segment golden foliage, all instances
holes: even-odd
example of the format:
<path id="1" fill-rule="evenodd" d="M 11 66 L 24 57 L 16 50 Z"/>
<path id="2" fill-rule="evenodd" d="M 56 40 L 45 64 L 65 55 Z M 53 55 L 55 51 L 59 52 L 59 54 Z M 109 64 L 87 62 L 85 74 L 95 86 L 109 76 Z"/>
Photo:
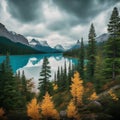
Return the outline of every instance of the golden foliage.
<path id="1" fill-rule="evenodd" d="M 39 109 L 40 108 L 38 102 L 37 104 L 37 99 L 35 98 L 33 98 L 29 104 L 27 106 L 27 112 L 28 116 L 32 118 L 32 120 L 40 120 L 40 116 Z"/>
<path id="2" fill-rule="evenodd" d="M 72 78 L 72 85 L 69 87 L 71 87 L 71 91 L 70 89 L 74 102 L 76 103 L 74 104 L 81 105 L 83 103 L 82 100 L 83 94 L 84 92 L 83 81 L 80 77 L 78 72 L 75 72 L 74 74 L 74 78 Z"/>
<path id="3" fill-rule="evenodd" d="M 94 93 L 90 96 L 91 97 L 87 99 L 91 100 L 96 100 L 98 97 L 96 93 L 97 92 L 93 92 Z"/>
<path id="4" fill-rule="evenodd" d="M 114 101 L 118 101 L 120 99 L 115 95 L 117 94 L 114 94 L 112 90 L 109 90 L 108 92 L 110 96 L 111 96 Z"/>
<path id="5" fill-rule="evenodd" d="M 3 109 L 4 108 L 0 108 L 0 117 L 2 117 L 5 113 Z"/>
<path id="6" fill-rule="evenodd" d="M 77 110 L 75 105 L 74 104 L 73 100 L 71 100 L 67 108 L 67 114 L 68 118 L 77 118 Z"/>
<path id="7" fill-rule="evenodd" d="M 57 84 L 53 84 L 53 90 L 57 90 L 58 89 L 58 85 Z"/>
<path id="8" fill-rule="evenodd" d="M 42 114 L 44 118 L 53 118 L 58 119 L 59 117 L 59 115 L 57 111 L 54 107 L 54 105 L 49 94 L 48 95 L 48 91 L 45 95 L 43 100 L 41 104 L 41 110 L 42 110 L 41 114 Z"/>

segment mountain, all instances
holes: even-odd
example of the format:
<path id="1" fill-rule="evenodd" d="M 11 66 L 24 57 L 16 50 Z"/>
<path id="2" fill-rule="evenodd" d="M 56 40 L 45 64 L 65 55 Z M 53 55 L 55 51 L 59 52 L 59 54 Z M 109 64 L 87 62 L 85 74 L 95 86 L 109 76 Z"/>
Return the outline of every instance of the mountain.
<path id="1" fill-rule="evenodd" d="M 107 41 L 110 35 L 106 33 L 103 34 L 97 37 L 96 38 L 97 43 L 103 42 Z"/>
<path id="2" fill-rule="evenodd" d="M 14 42 L 9 39 L 5 37 L 1 37 L 0 35 L 0 54 L 6 54 L 8 52 L 11 54 L 31 54 L 40 53 L 44 53 L 42 52 L 41 52 L 32 48 L 31 47 L 24 44 L 18 42 Z"/>
<path id="3" fill-rule="evenodd" d="M 34 39 L 32 39 L 29 43 L 30 46 L 35 49 L 38 50 L 48 53 L 53 53 L 60 52 L 60 51 L 50 47 L 47 42 L 48 41 L 41 41 Z"/>
<path id="4" fill-rule="evenodd" d="M 62 45 L 59 44 L 55 46 L 54 49 L 58 50 L 62 52 L 66 51 L 65 50 Z"/>
<path id="5" fill-rule="evenodd" d="M 5 37 L 14 42 L 18 42 L 26 45 L 29 45 L 28 40 L 22 35 L 16 33 L 12 31 L 8 31 L 5 26 L 1 23 L 0 24 L 0 36 Z"/>
<path id="6" fill-rule="evenodd" d="M 105 33 L 97 37 L 96 38 L 97 43 L 101 43 L 107 41 L 110 35 L 107 33 Z M 76 49 L 79 49 L 80 47 L 80 41 L 78 40 L 76 44 L 71 46 L 68 50 L 68 51 Z"/>
<path id="7" fill-rule="evenodd" d="M 79 49 L 80 47 L 80 42 L 81 41 L 77 40 L 76 44 L 72 45 L 70 49 L 69 47 L 69 50 L 66 51 L 68 51 L 76 49 Z"/>

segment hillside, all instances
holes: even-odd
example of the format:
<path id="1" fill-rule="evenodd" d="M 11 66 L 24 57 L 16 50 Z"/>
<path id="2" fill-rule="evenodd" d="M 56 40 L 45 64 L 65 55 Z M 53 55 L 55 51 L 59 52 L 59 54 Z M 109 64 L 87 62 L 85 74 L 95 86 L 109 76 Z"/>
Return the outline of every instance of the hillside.
<path id="1" fill-rule="evenodd" d="M 11 54 L 31 54 L 40 53 L 44 53 L 39 51 L 38 51 L 26 45 L 19 43 L 12 42 L 10 39 L 4 37 L 0 37 L 0 54 L 6 54 L 8 52 Z"/>

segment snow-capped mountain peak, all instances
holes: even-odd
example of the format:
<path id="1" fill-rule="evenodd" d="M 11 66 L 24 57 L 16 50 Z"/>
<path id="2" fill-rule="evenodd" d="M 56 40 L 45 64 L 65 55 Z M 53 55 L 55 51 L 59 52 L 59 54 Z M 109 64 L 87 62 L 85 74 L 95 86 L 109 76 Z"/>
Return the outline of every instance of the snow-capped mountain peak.
<path id="1" fill-rule="evenodd" d="M 49 46 L 47 42 L 48 41 L 41 41 L 36 39 L 32 39 L 29 43 L 30 45 L 34 45 L 35 47 L 35 45 L 44 46 L 48 47 Z"/>
<path id="2" fill-rule="evenodd" d="M 47 42 L 48 41 L 39 41 L 42 46 L 49 46 Z"/>
<path id="3" fill-rule="evenodd" d="M 65 50 L 62 45 L 59 44 L 55 46 L 54 49 L 62 51 L 66 51 Z"/>

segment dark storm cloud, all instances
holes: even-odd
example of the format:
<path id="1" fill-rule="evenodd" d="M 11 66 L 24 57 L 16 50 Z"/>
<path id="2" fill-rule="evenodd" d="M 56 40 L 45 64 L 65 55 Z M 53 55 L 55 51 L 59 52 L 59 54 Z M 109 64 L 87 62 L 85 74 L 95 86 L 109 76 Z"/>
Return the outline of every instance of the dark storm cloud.
<path id="1" fill-rule="evenodd" d="M 90 20 L 101 12 L 105 10 L 111 6 L 112 6 L 118 2 L 120 2 L 120 0 L 53 0 L 54 3 L 62 9 L 60 10 L 64 10 L 69 14 L 77 16 L 80 20 L 80 23 L 84 23 L 82 24 L 89 22 Z"/>
<path id="2" fill-rule="evenodd" d="M 47 25 L 47 28 L 54 31 L 58 31 L 66 29 L 70 29 L 70 27 L 74 26 L 79 24 L 79 20 L 77 19 L 69 18 L 71 19 L 64 19 L 59 21 L 51 22 L 51 23 Z"/>
<path id="3" fill-rule="evenodd" d="M 8 10 L 14 18 L 18 19 L 19 21 L 26 22 L 30 22 L 37 19 L 38 17 L 42 12 L 40 11 L 38 11 L 38 9 L 41 10 L 40 9 L 42 5 L 42 0 L 7 0 L 8 6 Z"/>

